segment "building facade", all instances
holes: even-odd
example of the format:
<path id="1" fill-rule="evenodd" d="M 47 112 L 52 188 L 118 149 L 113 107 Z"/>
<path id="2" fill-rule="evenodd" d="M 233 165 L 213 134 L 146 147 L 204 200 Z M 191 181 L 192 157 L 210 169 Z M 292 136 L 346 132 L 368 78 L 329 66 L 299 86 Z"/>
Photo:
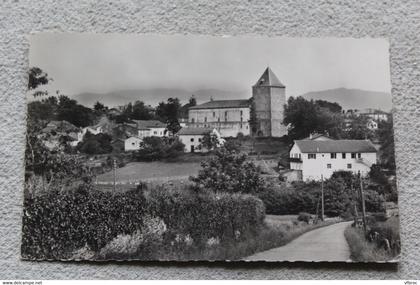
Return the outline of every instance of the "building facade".
<path id="1" fill-rule="evenodd" d="M 187 127 L 198 128 L 209 128 L 216 129 L 222 137 L 236 137 L 240 132 L 244 135 L 250 135 L 249 118 L 250 120 L 250 105 L 249 100 L 219 100 L 215 101 L 212 101 L 196 106 L 189 108 L 189 119 Z"/>
<path id="2" fill-rule="evenodd" d="M 127 151 L 132 151 L 139 150 L 141 147 L 142 139 L 141 139 L 137 137 L 128 137 L 124 142 L 124 150 Z"/>
<path id="3" fill-rule="evenodd" d="M 218 146 L 222 146 L 224 143 L 224 139 L 222 139 L 220 133 L 216 129 L 212 128 L 195 128 L 189 127 L 191 128 L 182 128 L 177 134 L 179 139 L 185 146 L 184 152 L 205 152 L 210 151 L 202 145 L 203 141 L 203 137 L 207 134 L 210 134 L 216 136 Z"/>
<path id="4" fill-rule="evenodd" d="M 360 172 L 363 176 L 368 174 L 372 165 L 377 163 L 377 151 L 373 144 L 368 140 L 310 140 L 296 140 L 289 153 L 290 159 L 290 168 L 298 172 L 301 180 L 320 180 L 321 178 L 328 179 L 336 171 L 350 171 L 354 173 Z"/>
<path id="5" fill-rule="evenodd" d="M 287 134 L 287 129 L 285 125 L 283 125 L 284 111 L 284 106 L 286 103 L 285 87 L 279 80 L 270 68 L 268 66 L 267 68 L 257 82 L 252 88 L 252 95 L 256 118 L 257 120 L 255 135 L 266 137 L 281 137 Z"/>
<path id="6" fill-rule="evenodd" d="M 252 100 L 212 100 L 203 104 L 195 106 L 189 108 L 188 115 L 188 122 L 186 127 L 201 128 L 214 128 L 219 132 L 222 137 L 236 137 L 240 132 L 244 135 L 250 135 L 270 137 L 280 137 L 287 134 L 287 130 L 286 126 L 282 124 L 284 115 L 284 106 L 286 102 L 285 91 L 285 87 L 278 79 L 269 67 L 268 67 L 257 82 L 252 88 Z M 251 114 L 251 108 L 255 111 L 256 124 L 254 125 L 255 132 L 252 132 L 250 124 Z"/>

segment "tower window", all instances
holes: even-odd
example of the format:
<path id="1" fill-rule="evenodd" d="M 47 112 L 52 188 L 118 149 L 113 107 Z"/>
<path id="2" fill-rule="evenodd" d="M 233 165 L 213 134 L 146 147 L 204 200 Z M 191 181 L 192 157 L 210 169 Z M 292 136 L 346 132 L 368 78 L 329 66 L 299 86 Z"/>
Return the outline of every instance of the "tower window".
<path id="1" fill-rule="evenodd" d="M 330 156 L 331 154 L 331 159 L 336 159 L 337 155 L 336 153 L 331 153 Z"/>

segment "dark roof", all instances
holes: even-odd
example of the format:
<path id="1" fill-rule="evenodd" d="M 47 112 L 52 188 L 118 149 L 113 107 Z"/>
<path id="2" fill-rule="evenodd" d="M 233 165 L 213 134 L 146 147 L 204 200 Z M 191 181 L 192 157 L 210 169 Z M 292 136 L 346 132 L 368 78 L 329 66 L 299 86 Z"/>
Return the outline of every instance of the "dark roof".
<path id="1" fill-rule="evenodd" d="M 263 86 L 274 87 L 285 88 L 285 85 L 283 85 L 271 69 L 270 67 L 267 67 L 263 74 L 262 75 L 259 79 L 254 86 Z"/>
<path id="2" fill-rule="evenodd" d="M 303 154 L 304 153 L 337 153 L 344 152 L 348 153 L 367 152 L 372 152 L 376 153 L 377 151 L 371 141 L 367 140 L 327 140 L 323 141 L 309 140 L 296 140 L 295 142 Z"/>
<path id="3" fill-rule="evenodd" d="M 182 128 L 178 133 L 178 135 L 203 135 L 211 132 L 214 130 L 211 128 L 197 128 L 191 127 L 189 128 Z"/>
<path id="4" fill-rule="evenodd" d="M 158 128 L 166 128 L 166 124 L 157 120 L 131 120 L 133 121 L 137 124 L 137 128 L 140 129 Z"/>
<path id="5" fill-rule="evenodd" d="M 206 109 L 227 108 L 246 108 L 250 106 L 249 100 L 241 99 L 243 100 L 215 100 L 211 101 L 195 106 L 189 108 L 190 110 L 193 109 Z"/>

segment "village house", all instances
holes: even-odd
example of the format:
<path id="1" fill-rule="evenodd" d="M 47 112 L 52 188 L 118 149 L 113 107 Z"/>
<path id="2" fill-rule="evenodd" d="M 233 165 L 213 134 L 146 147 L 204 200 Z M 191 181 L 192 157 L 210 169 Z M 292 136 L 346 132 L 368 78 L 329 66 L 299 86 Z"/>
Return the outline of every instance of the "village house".
<path id="1" fill-rule="evenodd" d="M 295 140 L 289 154 L 290 160 L 290 168 L 297 172 L 297 176 L 299 180 L 319 180 L 322 178 L 327 179 L 336 171 L 350 171 L 357 174 L 360 170 L 361 175 L 365 175 L 369 172 L 372 165 L 377 163 L 377 150 L 370 140 L 315 140 L 305 139 L 303 140 Z"/>
<path id="2" fill-rule="evenodd" d="M 281 137 L 287 134 L 287 127 L 283 125 L 284 111 L 284 105 L 286 102 L 285 87 L 268 66 L 252 88 L 252 100 L 214 100 L 195 106 L 189 108 L 187 128 L 213 128 L 217 130 L 222 137 L 236 137 L 240 132 L 244 135 L 253 135 L 263 137 Z M 252 104 L 255 115 L 255 129 L 253 134 L 250 126 L 251 110 Z"/>
<path id="3" fill-rule="evenodd" d="M 136 135 L 140 138 L 149 137 L 151 136 L 164 137 L 168 135 L 167 127 L 166 124 L 161 122 L 157 120 L 134 120 L 132 121 L 136 124 L 138 131 L 138 135 Z"/>
<path id="4" fill-rule="evenodd" d="M 141 144 L 143 140 L 141 138 L 135 137 L 130 137 L 124 140 L 124 151 L 133 151 L 138 150 L 141 148 Z"/>
<path id="5" fill-rule="evenodd" d="M 185 146 L 184 152 L 207 152 L 208 150 L 202 144 L 204 135 L 208 134 L 216 136 L 217 143 L 219 147 L 223 145 L 226 140 L 222 139 L 220 133 L 216 129 L 212 128 L 193 128 L 182 128 L 177 134 L 180 140 Z"/>

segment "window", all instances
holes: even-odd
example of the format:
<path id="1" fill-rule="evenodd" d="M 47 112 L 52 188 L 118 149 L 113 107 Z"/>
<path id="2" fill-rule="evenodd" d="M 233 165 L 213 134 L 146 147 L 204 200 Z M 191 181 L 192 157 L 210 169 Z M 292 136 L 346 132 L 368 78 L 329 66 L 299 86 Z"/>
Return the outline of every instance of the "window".
<path id="1" fill-rule="evenodd" d="M 242 122 L 240 125 L 240 129 L 244 128 L 243 127 Z"/>
<path id="2" fill-rule="evenodd" d="M 218 122 L 220 122 L 220 116 L 218 119 Z"/>
<path id="3" fill-rule="evenodd" d="M 201 142 L 203 140 L 200 138 L 198 138 L 198 141 Z"/>
<path id="4" fill-rule="evenodd" d="M 361 153 L 359 153 L 357 154 L 359 159 L 361 158 Z"/>
<path id="5" fill-rule="evenodd" d="M 335 153 L 331 153 L 330 155 L 331 159 L 336 159 L 337 158 L 337 154 Z"/>
<path id="6" fill-rule="evenodd" d="M 352 159 L 356 158 L 356 153 L 351 153 L 351 157 Z"/>
<path id="7" fill-rule="evenodd" d="M 215 117 L 215 112 L 213 112 L 213 117 Z"/>
<path id="8" fill-rule="evenodd" d="M 347 164 L 347 169 L 352 169 L 352 164 Z"/>
<path id="9" fill-rule="evenodd" d="M 316 159 L 316 154 L 313 153 L 309 153 L 308 155 L 308 159 Z"/>
<path id="10" fill-rule="evenodd" d="M 192 117 L 191 122 L 194 123 L 194 118 L 193 119 Z"/>
<path id="11" fill-rule="evenodd" d="M 346 153 L 342 153 L 342 158 L 345 159 L 346 157 Z"/>
<path id="12" fill-rule="evenodd" d="M 135 144 L 136 143 L 132 142 L 132 146 L 135 146 Z"/>
<path id="13" fill-rule="evenodd" d="M 154 131 L 155 136 L 157 133 L 157 131 Z"/>
<path id="14" fill-rule="evenodd" d="M 242 117 L 243 115 L 243 111 L 241 109 L 240 114 Z"/>
<path id="15" fill-rule="evenodd" d="M 191 138 L 190 141 L 193 142 L 194 142 L 194 138 Z"/>
<path id="16" fill-rule="evenodd" d="M 204 122 L 207 122 L 207 117 L 205 117 Z"/>
<path id="17" fill-rule="evenodd" d="M 332 165 L 331 164 L 327 164 L 327 168 L 330 169 L 331 169 Z"/>

